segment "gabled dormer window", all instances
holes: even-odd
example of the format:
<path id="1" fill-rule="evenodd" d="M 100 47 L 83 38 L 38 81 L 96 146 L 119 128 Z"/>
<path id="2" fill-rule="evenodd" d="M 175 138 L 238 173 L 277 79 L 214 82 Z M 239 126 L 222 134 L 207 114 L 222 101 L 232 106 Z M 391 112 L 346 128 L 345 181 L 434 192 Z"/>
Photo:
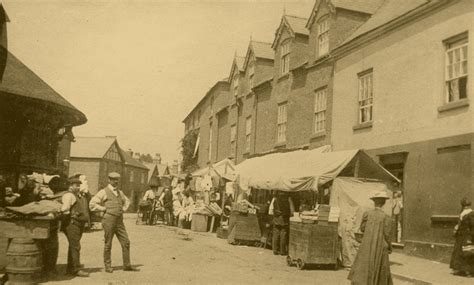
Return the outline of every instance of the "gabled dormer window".
<path id="1" fill-rule="evenodd" d="M 325 17 L 327 18 L 322 19 L 318 24 L 318 46 L 319 56 L 323 56 L 329 52 L 329 18 Z"/>
<path id="2" fill-rule="evenodd" d="M 238 96 L 239 79 L 239 74 L 240 73 L 236 72 L 233 78 L 233 88 L 234 96 Z"/>
<path id="3" fill-rule="evenodd" d="M 281 57 L 280 64 L 280 70 L 281 74 L 285 74 L 289 72 L 289 64 L 290 56 L 289 58 L 290 52 L 290 43 L 288 40 L 281 45 L 280 50 Z"/>
<path id="4" fill-rule="evenodd" d="M 255 65 L 253 61 L 249 63 L 249 87 L 252 88 L 254 87 L 254 81 Z"/>

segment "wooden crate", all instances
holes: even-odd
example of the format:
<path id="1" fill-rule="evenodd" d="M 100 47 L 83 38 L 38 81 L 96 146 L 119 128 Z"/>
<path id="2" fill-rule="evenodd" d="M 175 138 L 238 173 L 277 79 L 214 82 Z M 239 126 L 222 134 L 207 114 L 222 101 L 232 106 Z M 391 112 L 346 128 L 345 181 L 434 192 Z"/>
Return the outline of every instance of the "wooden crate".
<path id="1" fill-rule="evenodd" d="M 289 266 L 292 262 L 296 262 L 298 267 L 304 268 L 303 267 L 308 264 L 329 265 L 333 265 L 337 268 L 337 262 L 339 246 L 338 237 L 338 230 L 337 223 L 325 224 L 310 224 L 290 222 L 289 247 Z"/>
<path id="2" fill-rule="evenodd" d="M 192 231 L 203 232 L 207 232 L 208 228 L 208 220 L 209 216 L 205 215 L 197 214 L 193 214 L 191 225 L 191 229 Z"/>

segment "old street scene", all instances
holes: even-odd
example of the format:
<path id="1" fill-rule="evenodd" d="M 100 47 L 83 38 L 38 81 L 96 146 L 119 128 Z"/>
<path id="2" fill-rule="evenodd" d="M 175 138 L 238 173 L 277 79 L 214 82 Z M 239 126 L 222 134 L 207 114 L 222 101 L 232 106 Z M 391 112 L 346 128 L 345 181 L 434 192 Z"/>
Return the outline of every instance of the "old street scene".
<path id="1" fill-rule="evenodd" d="M 471 109 L 473 63 L 474 0 L 372 0 L 202 1 L 141 0 L 119 1 L 34 1 L 0 0 L 0 284 L 336 284 L 377 285 L 402 284 L 474 284 L 474 153 L 474 113 Z"/>

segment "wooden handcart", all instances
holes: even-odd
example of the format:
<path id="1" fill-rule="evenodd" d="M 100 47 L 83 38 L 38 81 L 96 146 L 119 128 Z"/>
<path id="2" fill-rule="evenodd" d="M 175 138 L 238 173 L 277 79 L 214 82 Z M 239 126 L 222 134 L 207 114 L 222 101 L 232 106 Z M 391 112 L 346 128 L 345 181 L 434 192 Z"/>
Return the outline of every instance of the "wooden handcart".
<path id="1" fill-rule="evenodd" d="M 289 254 L 287 257 L 287 262 L 288 266 L 296 265 L 299 270 L 303 269 L 308 265 L 332 265 L 336 271 L 338 268 L 338 255 L 339 243 L 337 223 L 303 223 L 290 221 L 289 248 Z"/>

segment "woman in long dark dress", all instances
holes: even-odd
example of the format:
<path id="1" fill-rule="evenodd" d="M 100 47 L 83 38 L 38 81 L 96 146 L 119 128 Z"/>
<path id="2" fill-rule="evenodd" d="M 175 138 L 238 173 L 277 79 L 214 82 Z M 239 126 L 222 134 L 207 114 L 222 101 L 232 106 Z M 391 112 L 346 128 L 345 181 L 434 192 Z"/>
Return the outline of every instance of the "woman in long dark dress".
<path id="1" fill-rule="evenodd" d="M 474 212 L 471 208 L 471 201 L 465 198 L 461 200 L 461 205 L 462 209 L 459 217 L 459 221 L 455 229 L 455 242 L 451 260 L 450 267 L 456 275 L 465 275 L 470 276 L 474 274 L 474 255 L 467 255 L 462 252 L 462 246 L 474 241 Z"/>

